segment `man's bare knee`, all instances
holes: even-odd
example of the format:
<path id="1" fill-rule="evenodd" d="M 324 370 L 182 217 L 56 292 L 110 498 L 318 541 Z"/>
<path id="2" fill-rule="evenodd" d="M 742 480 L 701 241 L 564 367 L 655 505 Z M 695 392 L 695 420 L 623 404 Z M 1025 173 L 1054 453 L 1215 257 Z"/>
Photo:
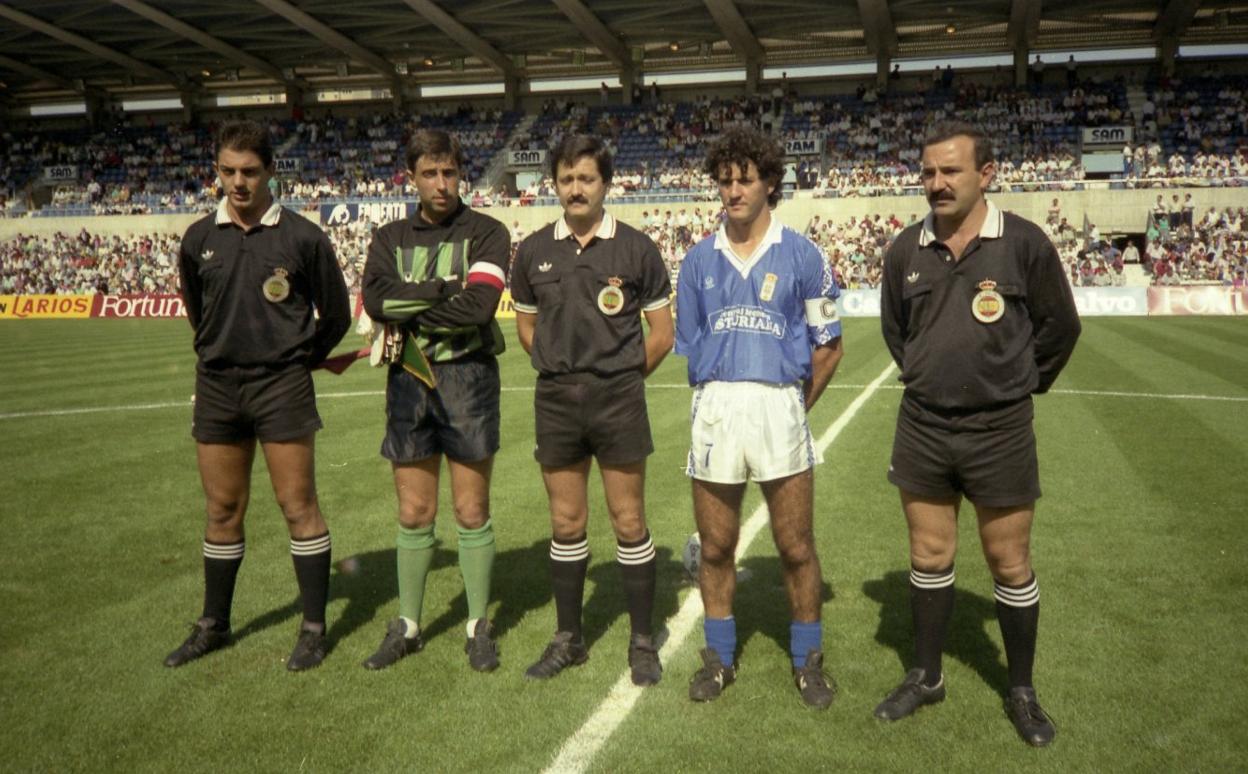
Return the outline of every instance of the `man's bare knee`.
<path id="1" fill-rule="evenodd" d="M 489 510 L 488 503 L 477 498 L 457 500 L 455 504 L 455 518 L 458 525 L 463 528 L 472 530 L 481 528 L 489 518 Z"/>
<path id="2" fill-rule="evenodd" d="M 988 555 L 987 560 L 989 570 L 994 579 L 1007 585 L 1019 585 L 1029 580 L 1032 573 L 1030 559 L 1026 552 L 1014 552 L 1007 556 Z"/>
<path id="3" fill-rule="evenodd" d="M 405 528 L 412 529 L 424 528 L 433 523 L 436 517 L 437 503 L 413 498 L 401 500 L 399 504 L 399 512 L 398 516 L 400 524 Z"/>
<path id="4" fill-rule="evenodd" d="M 646 532 L 646 525 L 644 512 L 639 509 L 630 508 L 617 511 L 613 509 L 611 513 L 611 520 L 613 529 L 618 539 L 625 542 L 635 542 L 641 540 Z"/>
<path id="5" fill-rule="evenodd" d="M 911 535 L 911 563 L 918 571 L 933 572 L 946 569 L 953 563 L 957 546 L 934 535 Z"/>
<path id="6" fill-rule="evenodd" d="M 231 523 L 241 521 L 246 510 L 247 500 L 244 496 L 239 498 L 215 499 L 209 500 L 206 505 L 206 515 L 208 523 L 216 525 L 227 525 Z"/>
<path id="7" fill-rule="evenodd" d="M 779 557 L 783 565 L 787 567 L 800 567 L 817 561 L 817 555 L 814 545 L 813 539 L 793 541 L 783 546 L 778 548 Z"/>

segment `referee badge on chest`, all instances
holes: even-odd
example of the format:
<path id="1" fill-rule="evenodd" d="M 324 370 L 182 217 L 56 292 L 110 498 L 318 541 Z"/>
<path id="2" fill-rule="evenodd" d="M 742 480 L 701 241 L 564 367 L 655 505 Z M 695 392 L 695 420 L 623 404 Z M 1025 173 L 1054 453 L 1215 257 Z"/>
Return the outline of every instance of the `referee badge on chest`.
<path id="1" fill-rule="evenodd" d="M 274 303 L 279 303 L 285 300 L 290 294 L 290 283 L 287 278 L 288 272 L 285 268 L 275 268 L 273 275 L 264 280 L 262 284 L 262 292 L 267 300 Z"/>
<path id="2" fill-rule="evenodd" d="M 979 321 L 983 323 L 992 323 L 998 321 L 1004 315 L 1005 309 L 1004 297 L 995 289 L 997 285 L 996 281 L 985 279 L 978 284 L 979 291 L 972 300 L 972 315 Z"/>
<path id="3" fill-rule="evenodd" d="M 623 281 L 618 277 L 611 277 L 607 279 L 608 284 L 601 289 L 597 297 L 597 306 L 602 313 L 609 316 L 614 316 L 622 310 L 624 305 L 624 294 L 622 288 Z"/>

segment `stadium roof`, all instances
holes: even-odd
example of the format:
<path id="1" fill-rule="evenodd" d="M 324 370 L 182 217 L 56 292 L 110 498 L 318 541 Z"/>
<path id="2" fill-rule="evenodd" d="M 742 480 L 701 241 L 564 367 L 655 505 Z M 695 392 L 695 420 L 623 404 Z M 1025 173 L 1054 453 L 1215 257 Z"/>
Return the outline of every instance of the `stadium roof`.
<path id="1" fill-rule="evenodd" d="M 0 101 L 24 103 L 91 92 L 130 97 L 179 91 L 216 93 L 248 87 L 385 88 L 401 93 L 405 86 L 575 76 L 606 79 L 624 71 L 649 74 L 754 65 L 787 66 L 1011 51 L 1153 46 L 1164 40 L 1193 44 L 1248 42 L 1248 0 L 777 0 L 235 0 L 0 0 Z"/>

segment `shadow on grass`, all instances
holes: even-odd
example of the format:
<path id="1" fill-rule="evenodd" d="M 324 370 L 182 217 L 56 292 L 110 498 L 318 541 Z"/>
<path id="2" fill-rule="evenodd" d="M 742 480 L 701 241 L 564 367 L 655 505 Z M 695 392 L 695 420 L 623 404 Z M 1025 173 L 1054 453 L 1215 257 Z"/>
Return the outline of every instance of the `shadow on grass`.
<path id="1" fill-rule="evenodd" d="M 331 579 L 330 600 L 346 599 L 347 603 L 341 615 L 330 622 L 327 638 L 330 648 L 374 620 L 381 608 L 393 605 L 397 616 L 397 586 L 396 553 L 394 548 L 350 556 L 336 562 Z M 549 598 L 549 583 L 515 582 L 547 576 L 548 540 L 539 540 L 526 547 L 496 553 L 493 575 L 491 601 L 499 603 L 493 620 L 496 637 L 510 629 L 529 611 L 545 604 Z M 457 630 L 462 633 L 467 617 L 467 604 L 461 581 L 454 573 L 438 573 L 442 569 L 459 567 L 457 550 L 438 546 L 430 570 L 429 584 L 452 582 L 459 584 L 459 592 L 445 612 L 421 628 L 426 641 L 448 631 Z M 297 596 L 292 602 L 256 617 L 234 633 L 235 642 L 274 626 L 297 621 L 303 610 Z"/>
<path id="2" fill-rule="evenodd" d="M 525 547 L 496 553 L 492 576 L 491 603 L 497 606 L 492 620 L 493 634 L 496 639 L 514 627 L 528 612 L 545 604 L 548 599 L 548 583 L 534 583 L 532 579 L 548 577 L 549 540 L 540 539 Z M 466 594 L 462 590 L 462 579 L 456 578 L 461 590 L 445 612 L 423 627 L 424 637 L 428 640 L 444 632 L 457 631 L 462 638 L 466 638 L 467 604 Z M 435 558 L 435 567 L 444 564 L 458 567 L 457 553 L 453 551 L 439 551 L 447 556 Z"/>
<path id="3" fill-rule="evenodd" d="M 790 625 L 792 620 L 780 557 L 762 555 L 748 557 L 739 563 L 737 589 L 732 612 L 737 622 L 738 650 L 756 633 L 773 640 L 782 652 L 788 653 L 790 649 Z M 821 606 L 835 598 L 832 586 L 825 581 L 821 584 L 820 599 Z"/>
<path id="4" fill-rule="evenodd" d="M 583 635 L 587 646 L 591 646 L 603 636 L 617 618 L 628 615 L 620 566 L 613 557 L 607 561 L 591 561 L 587 579 L 594 583 L 594 590 L 586 597 L 583 613 Z M 655 636 L 663 637 L 658 628 L 678 610 L 677 592 L 685 573 L 681 562 L 675 559 L 671 548 L 656 546 L 656 582 L 654 608 L 651 618 Z M 622 658 L 627 654 L 621 652 Z"/>
<path id="5" fill-rule="evenodd" d="M 944 655 L 958 660 L 972 669 L 991 687 L 999 693 L 1005 693 L 1009 686 L 1008 674 L 1000 647 L 988 636 L 988 627 L 997 627 L 995 600 L 957 588 L 955 595 L 954 610 L 947 637 Z M 879 623 L 875 638 L 877 642 L 895 651 L 903 673 L 913 664 L 913 635 L 908 572 L 894 571 L 877 580 L 866 581 L 863 585 L 865 595 L 880 604 Z"/>

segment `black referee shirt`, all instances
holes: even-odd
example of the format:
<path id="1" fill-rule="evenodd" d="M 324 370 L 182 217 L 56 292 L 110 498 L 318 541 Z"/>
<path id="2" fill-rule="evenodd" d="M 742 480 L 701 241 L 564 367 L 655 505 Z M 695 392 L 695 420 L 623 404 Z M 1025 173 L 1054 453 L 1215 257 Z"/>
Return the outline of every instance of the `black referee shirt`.
<path id="1" fill-rule="evenodd" d="M 585 373 L 608 376 L 632 370 L 645 370 L 645 351 L 641 312 L 660 309 L 670 303 L 671 287 L 668 271 L 655 244 L 649 237 L 606 213 L 595 235 L 583 249 L 562 218 L 533 233 L 519 245 L 510 280 L 515 311 L 537 315 L 531 358 L 534 368 L 543 376 Z"/>
<path id="2" fill-rule="evenodd" d="M 230 219 L 225 198 L 214 213 L 191 224 L 181 242 L 179 262 L 182 295 L 194 333 L 194 347 L 202 364 L 210 368 L 270 366 L 278 368 L 298 363 L 312 366 L 322 361 L 343 337 L 351 322 L 350 302 L 342 273 L 327 236 L 317 225 L 274 202 L 257 226 L 246 232 Z"/>
<path id="3" fill-rule="evenodd" d="M 1055 248 L 1041 229 L 1025 219 L 1001 211 L 989 201 L 987 216 L 978 236 L 957 260 L 934 236 L 932 216 L 903 230 L 886 252 L 881 297 L 881 319 L 884 338 L 897 365 L 908 396 L 931 408 L 962 411 L 994 408 L 1049 389 L 1071 355 L 1081 328 L 1071 291 Z M 998 316 L 990 296 L 994 292 L 1001 295 L 1003 310 Z M 981 304 L 976 318 L 977 296 Z"/>

